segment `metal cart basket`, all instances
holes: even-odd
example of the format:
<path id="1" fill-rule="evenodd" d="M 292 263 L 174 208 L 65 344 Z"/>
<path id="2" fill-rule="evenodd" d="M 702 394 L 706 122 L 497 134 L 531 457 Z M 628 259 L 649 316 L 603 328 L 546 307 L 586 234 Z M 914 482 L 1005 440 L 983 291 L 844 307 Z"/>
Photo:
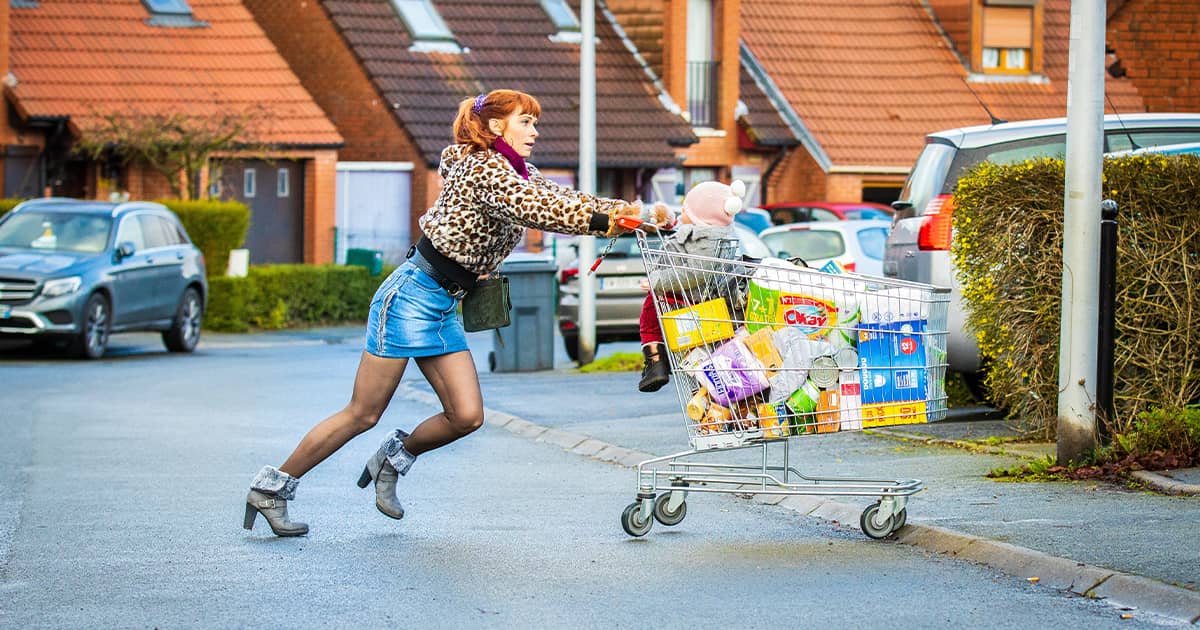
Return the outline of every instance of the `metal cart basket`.
<path id="1" fill-rule="evenodd" d="M 689 492 L 707 492 L 877 497 L 860 515 L 861 530 L 872 539 L 885 537 L 905 524 L 907 498 L 924 489 L 922 480 L 806 476 L 789 463 L 789 440 L 882 426 L 922 423 L 945 419 L 945 389 L 948 289 L 917 283 L 845 273 L 830 273 L 776 259 L 752 260 L 737 256 L 736 241 L 722 242 L 712 257 L 685 253 L 668 240 L 636 230 L 669 357 L 671 378 L 677 393 L 691 450 L 639 463 L 637 499 L 622 512 L 622 527 L 633 537 L 647 534 L 654 520 L 673 526 L 684 520 Z M 761 450 L 760 464 L 725 464 L 698 460 L 697 455 L 748 449 Z"/>

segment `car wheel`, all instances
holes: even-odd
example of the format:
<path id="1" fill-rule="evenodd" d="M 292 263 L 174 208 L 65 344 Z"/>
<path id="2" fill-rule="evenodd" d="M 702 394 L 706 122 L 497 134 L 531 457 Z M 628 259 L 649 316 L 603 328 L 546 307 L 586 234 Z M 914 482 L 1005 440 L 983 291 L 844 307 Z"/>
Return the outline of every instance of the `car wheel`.
<path id="1" fill-rule="evenodd" d="M 579 356 L 578 333 L 563 333 L 563 340 L 567 355 L 571 361 L 579 361 Z"/>
<path id="2" fill-rule="evenodd" d="M 102 293 L 93 293 L 88 299 L 83 310 L 83 315 L 79 332 L 73 341 L 73 354 L 84 359 L 98 359 L 102 357 L 106 350 L 110 332 L 112 315 L 108 299 Z"/>
<path id="3" fill-rule="evenodd" d="M 199 294 L 195 288 L 189 287 L 184 293 L 179 303 L 172 327 L 168 330 L 162 333 L 163 343 L 170 352 L 192 352 L 197 345 L 200 335 L 202 316 L 202 308 Z"/>

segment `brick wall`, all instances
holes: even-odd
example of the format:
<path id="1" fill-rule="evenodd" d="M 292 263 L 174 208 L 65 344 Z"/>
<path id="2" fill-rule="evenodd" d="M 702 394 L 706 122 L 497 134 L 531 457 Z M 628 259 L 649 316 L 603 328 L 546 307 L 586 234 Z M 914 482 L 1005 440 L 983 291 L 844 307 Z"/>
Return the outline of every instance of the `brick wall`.
<path id="1" fill-rule="evenodd" d="M 305 162 L 305 202 L 304 259 L 306 263 L 317 264 L 333 263 L 334 257 L 334 247 L 336 216 L 335 198 L 337 152 L 332 150 L 316 151 L 312 158 Z"/>
<path id="2" fill-rule="evenodd" d="M 394 117 L 390 105 L 379 94 L 318 1 L 296 2 L 292 0 L 243 0 L 245 4 L 307 90 L 337 128 L 345 140 L 345 146 L 338 151 L 337 158 L 343 161 L 413 161 L 410 227 L 412 235 L 420 234 L 417 219 L 431 204 L 437 193 L 429 184 L 437 179 L 436 172 L 424 163 L 414 143 Z M 447 138 L 451 134 L 447 120 Z"/>
<path id="3" fill-rule="evenodd" d="M 663 35 L 664 13 L 671 0 L 608 0 L 606 4 L 637 49 L 657 76 L 662 76 L 663 64 Z"/>
<path id="4" fill-rule="evenodd" d="M 1200 5 L 1193 0 L 1129 0 L 1110 18 L 1107 30 L 1108 41 L 1150 112 L 1200 111 L 1200 54 L 1197 41 L 1200 36 Z"/>
<path id="5" fill-rule="evenodd" d="M 769 202 L 774 203 L 789 201 L 812 200 L 821 200 L 825 198 L 826 188 L 826 175 L 804 147 L 798 147 L 790 151 L 788 155 L 772 174 L 769 184 Z"/>

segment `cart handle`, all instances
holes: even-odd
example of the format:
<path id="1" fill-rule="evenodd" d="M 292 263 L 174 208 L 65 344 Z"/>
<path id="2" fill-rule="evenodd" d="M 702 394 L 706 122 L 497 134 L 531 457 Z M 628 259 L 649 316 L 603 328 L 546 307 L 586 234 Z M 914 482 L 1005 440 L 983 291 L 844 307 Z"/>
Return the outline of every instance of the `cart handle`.
<path id="1" fill-rule="evenodd" d="M 666 234 L 674 231 L 670 228 L 660 228 L 655 224 L 644 221 L 638 217 L 624 215 L 616 218 L 617 225 L 632 232 L 650 232 L 662 234 Z M 613 237 L 610 241 L 608 246 L 601 255 L 596 257 L 588 272 L 590 274 L 594 273 L 605 257 L 615 241 L 617 237 Z"/>

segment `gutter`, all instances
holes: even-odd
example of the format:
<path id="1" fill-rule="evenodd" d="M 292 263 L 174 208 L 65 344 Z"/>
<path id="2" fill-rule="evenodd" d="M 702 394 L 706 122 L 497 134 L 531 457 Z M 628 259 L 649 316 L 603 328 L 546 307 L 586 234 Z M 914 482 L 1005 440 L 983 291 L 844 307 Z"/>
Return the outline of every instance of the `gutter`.
<path id="1" fill-rule="evenodd" d="M 829 173 L 832 167 L 831 159 L 804 124 L 798 115 L 747 46 L 744 41 L 739 41 L 739 54 L 741 62 L 764 93 L 794 134 L 824 172 Z"/>

